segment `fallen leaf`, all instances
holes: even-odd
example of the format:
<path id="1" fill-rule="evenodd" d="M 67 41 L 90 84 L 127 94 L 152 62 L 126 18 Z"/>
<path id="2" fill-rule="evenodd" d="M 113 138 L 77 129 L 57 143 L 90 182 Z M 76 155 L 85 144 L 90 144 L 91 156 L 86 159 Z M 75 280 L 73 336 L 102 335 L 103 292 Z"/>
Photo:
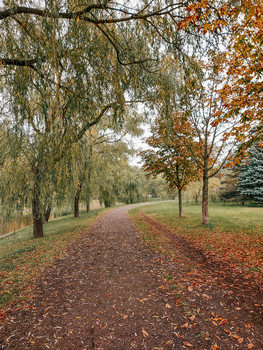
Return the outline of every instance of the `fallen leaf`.
<path id="1" fill-rule="evenodd" d="M 243 343 L 244 338 L 243 340 L 243 338 L 239 338 L 238 341 L 239 344 Z"/>
<path id="2" fill-rule="evenodd" d="M 167 303 L 165 306 L 165 308 L 168 308 L 169 309 L 173 307 Z"/>
<path id="3" fill-rule="evenodd" d="M 144 298 L 139 301 L 142 302 L 143 302 L 147 300 L 149 298 Z"/>
<path id="4" fill-rule="evenodd" d="M 148 337 L 149 336 L 148 332 L 143 329 L 142 328 L 142 333 L 146 336 Z"/>
<path id="5" fill-rule="evenodd" d="M 212 345 L 211 348 L 211 350 L 215 350 L 219 349 L 219 346 L 215 345 Z"/>
<path id="6" fill-rule="evenodd" d="M 202 294 L 202 297 L 207 299 L 211 299 L 211 297 L 210 296 L 206 294 Z"/>
<path id="7" fill-rule="evenodd" d="M 194 315 L 193 314 L 190 318 L 191 321 L 194 321 L 196 316 Z"/>
<path id="8" fill-rule="evenodd" d="M 248 345 L 248 349 L 250 349 L 254 348 L 254 344 L 253 343 L 249 343 Z"/>
<path id="9" fill-rule="evenodd" d="M 236 334 L 231 334 L 232 337 L 236 339 L 240 339 L 239 338 Z"/>
<path id="10" fill-rule="evenodd" d="M 247 328 L 251 328 L 251 324 L 249 323 L 245 323 L 245 327 Z"/>
<path id="11" fill-rule="evenodd" d="M 128 317 L 128 315 L 124 315 L 123 318 L 123 319 L 127 319 Z"/>
<path id="12" fill-rule="evenodd" d="M 227 323 L 229 322 L 225 319 L 222 319 L 218 325 L 228 324 Z"/>
<path id="13" fill-rule="evenodd" d="M 187 342 L 184 341 L 183 344 L 188 347 L 193 347 L 193 345 L 191 343 Z"/>
<path id="14" fill-rule="evenodd" d="M 188 286 L 188 291 L 191 292 L 193 291 L 193 287 L 192 286 Z"/>
<path id="15" fill-rule="evenodd" d="M 186 323 L 182 325 L 181 328 L 186 328 L 190 325 L 187 323 Z"/>

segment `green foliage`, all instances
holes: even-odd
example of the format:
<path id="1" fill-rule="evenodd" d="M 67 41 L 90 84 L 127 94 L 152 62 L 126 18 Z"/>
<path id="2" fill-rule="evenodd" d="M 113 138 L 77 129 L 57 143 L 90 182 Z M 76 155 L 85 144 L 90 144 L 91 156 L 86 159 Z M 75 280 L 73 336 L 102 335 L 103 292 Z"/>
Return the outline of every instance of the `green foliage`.
<path id="1" fill-rule="evenodd" d="M 253 146 L 249 151 L 249 156 L 243 163 L 240 168 L 240 171 L 238 179 L 238 189 L 242 197 L 242 198 L 255 201 L 261 205 L 263 205 L 263 147 Z"/>
<path id="2" fill-rule="evenodd" d="M 160 117 L 152 129 L 152 136 L 147 139 L 147 144 L 153 148 L 140 153 L 144 163 L 143 169 L 150 174 L 155 175 L 162 174 L 171 188 L 175 188 L 179 190 L 185 189 L 189 183 L 198 177 L 198 172 L 199 170 L 195 163 L 191 154 L 185 145 L 184 138 L 191 138 L 195 135 L 190 124 L 179 114 L 163 120 Z M 180 136 L 175 134 L 180 132 Z"/>

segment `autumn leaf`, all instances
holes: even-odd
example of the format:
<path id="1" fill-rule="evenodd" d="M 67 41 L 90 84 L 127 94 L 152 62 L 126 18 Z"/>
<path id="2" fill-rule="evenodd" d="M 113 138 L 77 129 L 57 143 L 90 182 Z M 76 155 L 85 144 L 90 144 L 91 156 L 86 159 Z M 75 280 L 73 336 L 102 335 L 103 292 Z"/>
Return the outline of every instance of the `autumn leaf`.
<path id="1" fill-rule="evenodd" d="M 204 293 L 203 295 L 202 293 L 202 297 L 206 299 L 211 299 L 212 297 Z"/>
<path id="2" fill-rule="evenodd" d="M 182 325 L 181 328 L 186 328 L 190 325 L 187 323 L 186 323 Z"/>
<path id="3" fill-rule="evenodd" d="M 143 329 L 142 328 L 142 332 L 146 337 L 150 337 L 149 336 L 148 332 Z"/>
<path id="4" fill-rule="evenodd" d="M 184 341 L 183 344 L 188 347 L 193 347 L 193 345 L 191 343 Z"/>

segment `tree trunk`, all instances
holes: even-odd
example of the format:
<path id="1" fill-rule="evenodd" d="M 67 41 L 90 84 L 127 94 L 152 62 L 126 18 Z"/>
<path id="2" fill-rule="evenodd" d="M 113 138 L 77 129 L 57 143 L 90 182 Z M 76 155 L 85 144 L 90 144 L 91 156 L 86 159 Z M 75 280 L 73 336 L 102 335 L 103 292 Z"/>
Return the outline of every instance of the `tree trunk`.
<path id="1" fill-rule="evenodd" d="M 32 203 L 32 207 L 33 227 L 33 236 L 36 238 L 40 238 L 44 236 L 43 233 L 43 224 L 41 215 L 40 204 L 40 175 L 39 170 L 40 169 L 37 168 L 33 169 L 34 175 L 35 176 L 33 190 Z"/>
<path id="2" fill-rule="evenodd" d="M 51 211 L 52 210 L 51 206 L 48 206 L 46 210 L 45 211 L 44 216 L 45 222 L 48 222 L 50 217 Z"/>
<path id="3" fill-rule="evenodd" d="M 88 198 L 87 201 L 86 207 L 86 211 L 87 213 L 90 212 L 90 198 Z"/>
<path id="4" fill-rule="evenodd" d="M 207 170 L 204 170 L 203 178 L 203 182 L 202 199 L 202 221 L 203 225 L 207 225 L 209 224 L 208 207 L 208 174 Z"/>
<path id="5" fill-rule="evenodd" d="M 77 218 L 79 217 L 79 202 L 82 186 L 83 185 L 79 182 L 78 181 L 76 196 L 75 194 L 74 205 L 74 217 Z"/>
<path id="6" fill-rule="evenodd" d="M 178 189 L 178 193 L 179 207 L 179 217 L 182 218 L 183 216 L 182 201 L 182 189 Z"/>

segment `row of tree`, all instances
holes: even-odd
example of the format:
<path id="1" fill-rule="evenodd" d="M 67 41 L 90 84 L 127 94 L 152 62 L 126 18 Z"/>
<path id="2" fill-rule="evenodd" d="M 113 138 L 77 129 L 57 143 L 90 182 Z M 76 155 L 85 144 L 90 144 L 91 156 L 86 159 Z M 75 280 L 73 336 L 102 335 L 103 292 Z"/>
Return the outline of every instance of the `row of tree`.
<path id="1" fill-rule="evenodd" d="M 31 194 L 35 238 L 43 236 L 41 208 L 46 192 L 53 193 L 57 179 L 76 178 L 76 205 L 83 190 L 82 174 L 88 177 L 92 170 L 93 144 L 99 142 L 101 134 L 110 129 L 117 135 L 132 131 L 137 122 L 136 105 L 143 102 L 149 111 L 157 116 L 156 131 L 176 158 L 175 186 L 180 190 L 191 177 L 202 177 L 203 183 L 202 211 L 204 224 L 208 224 L 208 181 L 220 171 L 232 153 L 238 158 L 244 155 L 244 149 L 262 138 L 262 73 L 263 69 L 262 50 L 262 23 L 263 5 L 259 0 L 231 1 L 188 0 L 183 2 L 175 0 L 152 0 L 116 2 L 111 0 L 86 0 L 82 1 L 60 0 L 50 0 L 36 4 L 20 1 L 4 1 L 0 11 L 1 30 L 0 43 L 0 78 L 1 144 L 4 150 L 1 155 L 1 166 L 6 169 L 10 166 L 26 169 L 21 175 L 25 183 L 30 183 L 29 190 Z M 23 203 L 18 185 L 14 194 L 10 194 L 11 201 Z M 185 171 L 178 163 L 179 159 L 188 169 L 188 175 L 182 183 L 180 178 Z M 80 163 L 82 173 L 74 174 Z M 190 168 L 198 170 L 195 175 L 189 172 Z M 163 162 L 169 162 L 169 157 L 165 154 Z M 164 174 L 170 184 L 171 175 Z M 171 149 L 171 141 L 178 145 Z M 93 126 L 99 127 L 92 135 Z M 81 158 L 82 151 L 86 157 Z"/>
<path id="2" fill-rule="evenodd" d="M 151 197 L 167 197 L 169 193 L 165 181 L 160 178 L 147 181 L 141 169 L 129 165 L 129 156 L 134 152 L 122 139 L 124 134 L 116 134 L 108 127 L 103 129 L 101 123 L 89 130 L 79 142 L 65 152 L 62 158 L 53 165 L 49 163 L 38 175 L 37 189 L 36 190 L 35 174 L 31 172 L 30 165 L 31 150 L 26 148 L 26 139 L 24 143 L 24 147 L 16 149 L 17 136 L 12 134 L 12 129 L 2 127 L 1 132 L 6 143 L 2 149 L 5 155 L 2 159 L 2 165 L 0 171 L 0 194 L 1 202 L 0 209 L 1 217 L 9 220 L 18 215 L 22 215 L 24 211 L 29 209 L 32 202 L 32 214 L 36 216 L 34 222 L 38 222 L 38 233 L 40 228 L 43 234 L 43 223 L 48 221 L 52 210 L 68 206 L 72 206 L 75 218 L 79 217 L 80 202 L 85 203 L 88 212 L 92 198 L 97 198 L 102 206 L 109 207 L 115 205 L 116 201 L 129 204 L 146 201 Z M 122 127 L 123 131 L 137 134 L 140 130 L 134 124 L 132 132 L 130 124 L 126 122 Z"/>

